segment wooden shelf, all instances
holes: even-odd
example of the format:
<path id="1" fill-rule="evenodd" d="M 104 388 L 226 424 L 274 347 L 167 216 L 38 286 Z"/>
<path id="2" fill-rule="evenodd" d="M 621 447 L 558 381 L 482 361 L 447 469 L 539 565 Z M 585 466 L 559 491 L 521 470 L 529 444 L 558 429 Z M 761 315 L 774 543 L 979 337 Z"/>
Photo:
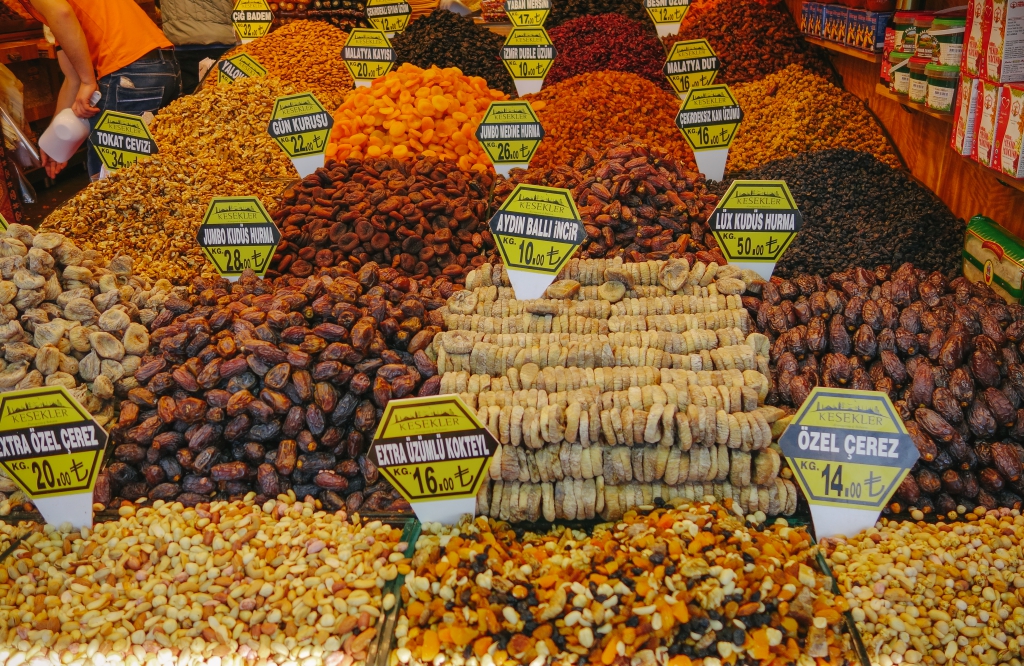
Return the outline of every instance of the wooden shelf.
<path id="1" fill-rule="evenodd" d="M 869 62 L 881 63 L 883 57 L 881 53 L 873 53 L 857 49 L 835 42 L 805 35 L 804 39 L 808 42 L 826 49 L 833 52 Z"/>
<path id="2" fill-rule="evenodd" d="M 877 83 L 875 87 L 875 93 L 897 103 L 907 109 L 916 111 L 925 114 L 943 121 L 952 124 L 954 116 L 952 113 L 942 113 L 930 108 L 925 105 L 912 102 L 906 97 L 897 95 L 893 93 L 883 84 Z"/>
<path id="3" fill-rule="evenodd" d="M 1024 192 L 1024 179 L 1016 179 L 995 169 L 978 164 L 981 166 L 982 170 L 994 176 L 1001 184 L 1019 191 Z M 963 159 L 972 159 L 967 157 Z"/>

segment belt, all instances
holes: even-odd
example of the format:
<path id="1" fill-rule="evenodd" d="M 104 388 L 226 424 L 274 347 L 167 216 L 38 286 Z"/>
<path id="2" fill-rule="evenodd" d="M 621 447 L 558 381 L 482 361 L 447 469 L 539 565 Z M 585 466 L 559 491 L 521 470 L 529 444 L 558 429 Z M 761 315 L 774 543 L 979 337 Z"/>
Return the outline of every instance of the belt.
<path id="1" fill-rule="evenodd" d="M 174 58 L 174 53 L 172 48 L 159 48 L 152 50 L 139 58 L 138 60 L 170 60 Z"/>

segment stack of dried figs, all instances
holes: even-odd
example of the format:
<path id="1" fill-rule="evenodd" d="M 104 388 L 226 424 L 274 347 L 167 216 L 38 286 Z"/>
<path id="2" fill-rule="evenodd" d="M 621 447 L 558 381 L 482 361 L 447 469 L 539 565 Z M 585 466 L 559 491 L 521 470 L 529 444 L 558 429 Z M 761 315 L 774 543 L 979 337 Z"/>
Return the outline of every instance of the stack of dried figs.
<path id="1" fill-rule="evenodd" d="M 455 164 L 424 156 L 411 163 L 390 158 L 332 161 L 291 189 L 273 215 L 284 236 L 272 261 L 269 277 L 288 274 L 298 277 L 310 276 L 316 268 L 348 264 L 354 271 L 369 261 L 393 268 L 402 275 L 429 283 L 439 277 L 461 284 L 465 273 L 484 262 L 484 252 L 494 247 L 488 228 L 487 199 L 494 177 L 485 173 L 461 171 Z"/>
<path id="2" fill-rule="evenodd" d="M 883 391 L 890 395 L 920 452 L 919 464 L 898 490 L 892 511 L 914 508 L 946 514 L 981 507 L 1022 507 L 1024 446 L 1024 363 L 1020 360 L 1024 338 L 1024 306 L 1007 304 L 987 286 L 959 277 L 950 281 L 940 272 L 926 272 L 906 263 L 893 272 L 887 265 L 873 271 L 858 268 L 830 275 L 827 279 L 804 274 L 752 285 L 759 295 L 742 299 L 760 329 L 771 338 L 773 386 L 767 402 L 799 407 L 816 385 Z"/>
<path id="3" fill-rule="evenodd" d="M 452 285 L 438 291 L 369 261 L 356 272 L 334 267 L 307 278 L 258 279 L 250 273 L 234 284 L 222 279 L 196 279 L 187 298 L 167 298 L 164 311 L 152 322 L 151 345 L 134 376 L 139 384 L 121 405 L 119 420 L 113 430 L 113 459 L 98 481 L 95 501 L 108 504 L 112 498 L 178 500 L 189 506 L 215 498 L 236 498 L 254 490 L 261 501 L 292 489 L 298 497 L 313 496 L 331 510 L 400 510 L 408 508 L 365 456 L 385 404 L 392 398 L 436 394 L 440 382 L 435 363 L 424 351 L 440 328 L 440 309 Z"/>

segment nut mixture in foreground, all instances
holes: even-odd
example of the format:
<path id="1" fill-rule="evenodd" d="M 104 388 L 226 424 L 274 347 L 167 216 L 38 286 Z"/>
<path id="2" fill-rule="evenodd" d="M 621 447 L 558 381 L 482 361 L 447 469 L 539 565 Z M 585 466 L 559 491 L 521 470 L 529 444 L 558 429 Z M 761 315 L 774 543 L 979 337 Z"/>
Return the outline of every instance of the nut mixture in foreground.
<path id="1" fill-rule="evenodd" d="M 872 665 L 889 666 L 896 664 L 979 664 L 1019 663 L 1020 639 L 1024 625 L 1024 568 L 1019 547 L 1024 536 L 1024 516 L 1007 509 L 987 512 L 981 507 L 975 510 L 981 517 L 969 522 L 933 524 L 887 521 L 852 538 L 837 541 L 829 558 L 831 567 L 849 604 Z"/>
<path id="2" fill-rule="evenodd" d="M 381 592 L 385 584 L 410 570 L 400 531 L 378 522 L 352 524 L 284 494 L 260 507 L 250 502 L 217 502 L 193 508 L 156 501 L 152 508 L 121 507 L 119 520 L 77 532 L 49 525 L 26 538 L 0 571 L 0 617 L 9 628 L 6 645 L 25 654 L 24 664 L 36 658 L 49 662 L 82 664 L 98 653 L 109 663 L 207 664 L 215 656 L 233 663 L 294 664 L 310 657 L 328 666 L 351 666 L 364 663 L 382 612 L 393 606 L 395 596 Z"/>
<path id="3" fill-rule="evenodd" d="M 540 663 L 651 664 L 720 666 L 725 663 L 845 664 L 845 636 L 838 634 L 846 601 L 828 592 L 828 579 L 815 568 L 815 548 L 807 531 L 778 524 L 757 531 L 720 505 L 683 505 L 679 508 L 628 512 L 621 521 L 596 527 L 592 535 L 558 526 L 545 534 L 528 533 L 482 517 L 453 529 L 431 524 L 420 539 L 402 590 L 404 603 L 396 630 L 397 644 L 389 663 L 423 665 L 443 660 L 465 666 Z"/>

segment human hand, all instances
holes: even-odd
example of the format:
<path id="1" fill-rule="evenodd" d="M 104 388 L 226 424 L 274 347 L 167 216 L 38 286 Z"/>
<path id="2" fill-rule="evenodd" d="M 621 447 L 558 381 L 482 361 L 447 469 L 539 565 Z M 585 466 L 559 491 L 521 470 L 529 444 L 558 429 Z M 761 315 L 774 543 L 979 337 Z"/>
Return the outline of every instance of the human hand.
<path id="1" fill-rule="evenodd" d="M 92 94 L 98 90 L 98 86 L 95 81 L 91 83 L 80 83 L 76 97 L 72 105 L 72 109 L 76 116 L 83 118 L 89 118 L 99 113 L 99 109 L 92 104 L 91 100 Z"/>
<path id="2" fill-rule="evenodd" d="M 57 162 L 46 154 L 41 148 L 40 150 L 41 163 L 49 178 L 55 178 L 58 173 L 66 167 L 67 162 Z"/>

